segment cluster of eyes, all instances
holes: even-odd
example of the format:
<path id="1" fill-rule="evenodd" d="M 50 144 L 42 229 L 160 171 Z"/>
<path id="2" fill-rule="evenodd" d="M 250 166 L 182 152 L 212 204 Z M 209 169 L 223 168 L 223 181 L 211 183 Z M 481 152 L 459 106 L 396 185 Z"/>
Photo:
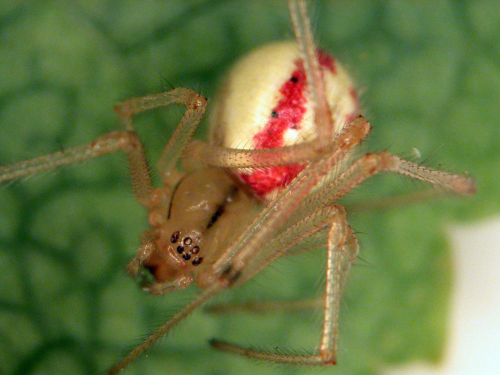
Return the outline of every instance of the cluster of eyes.
<path id="1" fill-rule="evenodd" d="M 190 250 L 185 248 L 193 244 L 193 240 L 189 237 L 185 237 L 182 241 L 181 245 L 178 245 L 176 249 L 177 253 L 181 254 L 183 259 L 187 261 L 191 259 L 191 254 L 195 255 L 199 253 L 200 249 L 197 245 L 193 246 Z M 172 234 L 171 241 L 174 244 L 178 242 L 180 233 L 177 231 Z M 203 259 L 204 258 L 196 256 L 192 261 L 192 264 L 195 266 L 200 265 Z"/>

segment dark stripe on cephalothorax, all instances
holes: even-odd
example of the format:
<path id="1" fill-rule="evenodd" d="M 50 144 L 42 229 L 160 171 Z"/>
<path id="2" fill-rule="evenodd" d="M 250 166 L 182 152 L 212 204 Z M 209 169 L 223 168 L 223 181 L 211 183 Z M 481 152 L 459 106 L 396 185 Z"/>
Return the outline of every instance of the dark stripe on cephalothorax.
<path id="1" fill-rule="evenodd" d="M 218 219 L 224 212 L 224 205 L 219 205 L 217 208 L 217 209 L 211 218 L 207 226 L 206 225 L 206 229 L 208 229 L 212 226 L 214 225 L 214 224 Z"/>
<path id="2" fill-rule="evenodd" d="M 238 191 L 238 187 L 234 186 L 233 187 L 222 203 L 218 205 L 216 210 L 213 214 L 208 223 L 206 226 L 206 230 L 213 226 L 216 222 L 224 213 L 227 205 Z"/>

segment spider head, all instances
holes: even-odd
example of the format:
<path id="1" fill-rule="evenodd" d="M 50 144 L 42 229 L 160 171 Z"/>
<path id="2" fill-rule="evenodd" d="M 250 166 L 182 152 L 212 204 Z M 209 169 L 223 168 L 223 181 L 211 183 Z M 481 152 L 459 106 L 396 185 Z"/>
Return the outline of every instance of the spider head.
<path id="1" fill-rule="evenodd" d="M 151 231 L 146 233 L 146 239 L 138 254 L 129 267 L 129 271 L 133 276 L 139 275 L 141 285 L 146 289 L 154 293 L 161 293 L 171 290 L 180 289 L 190 284 L 193 279 L 193 274 L 197 269 L 199 265 L 203 263 L 203 258 L 200 254 L 200 235 L 197 231 L 177 229 L 169 232 L 166 228 Z"/>
<path id="2" fill-rule="evenodd" d="M 175 248 L 175 252 L 174 252 L 176 259 L 180 260 L 183 264 L 182 268 L 190 268 L 190 264 L 194 267 L 198 266 L 202 263 L 203 259 L 200 255 L 200 246 L 198 245 L 200 237 L 200 233 L 194 230 L 188 231 L 183 231 L 177 230 L 172 233 L 170 238 L 171 248 Z"/>

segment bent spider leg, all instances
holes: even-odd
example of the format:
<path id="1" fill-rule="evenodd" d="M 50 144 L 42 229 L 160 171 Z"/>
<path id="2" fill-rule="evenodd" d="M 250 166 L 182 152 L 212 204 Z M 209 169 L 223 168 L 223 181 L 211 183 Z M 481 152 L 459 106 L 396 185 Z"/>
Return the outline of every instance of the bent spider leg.
<path id="1" fill-rule="evenodd" d="M 122 131 L 112 132 L 98 138 L 92 142 L 83 146 L 79 146 L 47 155 L 1 167 L 0 168 L 0 183 L 10 180 L 32 175 L 66 165 L 107 154 L 120 150 L 125 152 L 129 161 L 134 193 L 139 202 L 145 205 L 149 202 L 152 189 L 149 170 L 142 145 L 136 134 L 132 131 Z"/>
<path id="2" fill-rule="evenodd" d="M 89 144 L 68 149 L 44 156 L 6 166 L 0 167 L 0 183 L 34 174 L 77 162 L 107 154 L 120 150 L 126 152 L 129 163 L 134 193 L 141 204 L 149 206 L 152 190 L 150 174 L 142 145 L 133 129 L 131 117 L 140 112 L 174 103 L 186 104 L 188 108 L 174 136 L 180 141 L 180 145 L 173 145 L 172 140 L 166 148 L 169 157 L 179 156 L 182 147 L 186 144 L 204 112 L 206 104 L 206 99 L 190 90 L 184 89 L 175 89 L 165 93 L 127 100 L 117 105 L 115 109 L 120 117 L 126 130 L 122 131 L 111 132 L 98 138 Z"/>
<path id="3" fill-rule="evenodd" d="M 122 102 L 115 107 L 115 110 L 120 117 L 125 128 L 129 130 L 133 130 L 132 120 L 132 116 L 145 111 L 173 104 L 181 104 L 186 106 L 187 108 L 180 122 L 169 141 L 162 152 L 158 164 L 158 171 L 166 186 L 170 188 L 174 186 L 179 176 L 176 169 L 176 165 L 184 149 L 189 142 L 206 109 L 207 99 L 195 92 L 191 90 L 183 88 L 178 88 L 163 93 L 130 99 Z"/>
<path id="4" fill-rule="evenodd" d="M 204 164 L 218 167 L 229 168 L 256 168 L 294 163 L 300 163 L 309 162 L 315 159 L 320 155 L 326 155 L 333 154 L 347 142 L 352 138 L 365 138 L 371 129 L 369 124 L 363 116 L 359 116 L 343 126 L 343 132 L 332 141 L 327 143 L 322 142 L 317 138 L 312 141 L 278 148 L 258 149 L 235 149 L 211 145 L 205 142 L 197 140 L 192 141 L 189 146 L 191 157 L 199 159 Z"/>
<path id="5" fill-rule="evenodd" d="M 318 354 L 304 355 L 292 355 L 253 350 L 229 343 L 212 339 L 211 344 L 217 349 L 253 358 L 287 364 L 314 365 L 332 365 L 336 363 L 335 355 L 338 332 L 338 319 L 342 289 L 345 283 L 351 265 L 356 258 L 358 251 L 357 241 L 351 229 L 347 223 L 344 209 L 339 206 L 331 206 L 329 214 L 330 218 L 330 224 L 328 244 L 325 294 L 323 302 L 324 316 L 321 342 Z"/>
<path id="6" fill-rule="evenodd" d="M 213 266 L 202 275 L 198 281 L 199 285 L 210 285 L 217 280 L 222 285 L 232 286 L 238 283 L 240 278 L 244 281 L 261 268 L 258 262 L 252 271 L 251 262 L 258 258 L 266 241 L 271 241 L 272 233 L 279 229 L 302 200 L 306 197 L 321 178 L 337 161 L 343 160 L 346 154 L 365 137 L 370 128 L 366 121 L 361 121 L 346 130 L 339 138 L 340 146 L 334 154 L 309 164 L 286 189 L 259 214 L 256 220 L 223 255 Z M 331 302 L 336 298 L 340 298 L 341 289 L 347 273 L 348 267 L 355 258 L 357 251 L 357 243 L 346 223 L 344 210 L 336 206 L 331 206 L 329 211 L 318 211 L 318 218 L 333 216 L 329 235 L 328 254 L 329 259 L 328 263 L 331 270 L 327 275 L 327 286 L 325 294 L 325 319 L 320 356 L 291 356 L 257 352 L 239 348 L 230 344 L 213 341 L 213 345 L 217 348 L 238 353 L 243 353 L 248 356 L 276 361 L 281 363 L 314 364 L 334 364 L 335 339 L 337 330 L 337 318 L 339 302 Z M 275 241 L 284 240 L 289 241 L 291 246 L 298 240 L 297 236 L 291 231 L 285 231 L 283 237 L 279 237 Z M 306 220 L 295 225 L 307 227 L 305 223 L 309 223 L 309 231 L 313 232 L 318 222 Z M 335 254 L 337 246 L 346 251 Z M 347 263 L 344 254 L 351 254 Z M 348 241 L 344 240 L 349 232 Z M 332 269 L 335 262 L 335 271 Z M 285 243 L 284 250 L 288 247 Z M 340 272 L 345 275 L 336 274 Z"/>
<path id="7" fill-rule="evenodd" d="M 346 133 L 351 137 L 365 137 L 370 130 L 369 123 L 361 116 L 358 117 L 343 126 L 343 137 L 337 136 L 337 138 L 329 143 L 321 142 L 317 138 L 312 141 L 278 148 L 256 149 L 235 149 L 211 145 L 205 142 L 198 140 L 192 141 L 187 148 L 190 153 L 190 157 L 197 159 L 204 165 L 207 165 L 226 168 L 256 168 L 279 165 L 310 162 L 322 155 L 327 155 L 335 153 L 346 141 Z M 348 134 L 347 132 L 348 127 L 350 129 Z"/>
<path id="8" fill-rule="evenodd" d="M 307 200 L 301 203 L 293 215 L 290 220 L 301 217 L 308 212 L 310 205 L 332 205 L 345 194 L 360 184 L 366 179 L 380 172 L 390 172 L 403 175 L 435 185 L 442 187 L 446 191 L 423 191 L 415 193 L 415 198 L 428 199 L 446 194 L 471 195 L 475 193 L 475 183 L 473 178 L 424 167 L 415 163 L 408 161 L 387 152 L 382 152 L 378 154 L 365 154 L 358 159 L 342 172 L 335 178 L 326 177 L 323 184 L 319 184 L 320 188 L 311 193 Z M 376 209 L 381 206 L 374 202 L 372 209 Z M 391 205 L 391 198 L 387 198 L 386 202 Z M 405 200 L 404 194 L 400 199 Z M 407 197 L 411 200 L 411 194 Z M 394 199 L 398 202 L 397 196 Z M 356 207 L 361 206 L 356 203 Z"/>

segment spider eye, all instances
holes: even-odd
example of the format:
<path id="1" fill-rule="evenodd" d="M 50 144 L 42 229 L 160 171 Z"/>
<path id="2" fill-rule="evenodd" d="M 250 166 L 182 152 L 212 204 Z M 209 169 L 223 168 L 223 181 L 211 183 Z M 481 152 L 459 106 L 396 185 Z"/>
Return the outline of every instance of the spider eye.
<path id="1" fill-rule="evenodd" d="M 190 245 L 192 243 L 192 239 L 190 237 L 186 237 L 183 241 L 184 245 Z"/>
<path id="2" fill-rule="evenodd" d="M 173 233 L 171 238 L 171 242 L 174 243 L 176 243 L 178 241 L 180 233 L 178 232 L 180 231 L 177 231 Z"/>
<path id="3" fill-rule="evenodd" d="M 202 257 L 196 257 L 192 262 L 193 265 L 196 266 L 200 264 L 201 264 L 201 263 L 203 259 Z"/>

